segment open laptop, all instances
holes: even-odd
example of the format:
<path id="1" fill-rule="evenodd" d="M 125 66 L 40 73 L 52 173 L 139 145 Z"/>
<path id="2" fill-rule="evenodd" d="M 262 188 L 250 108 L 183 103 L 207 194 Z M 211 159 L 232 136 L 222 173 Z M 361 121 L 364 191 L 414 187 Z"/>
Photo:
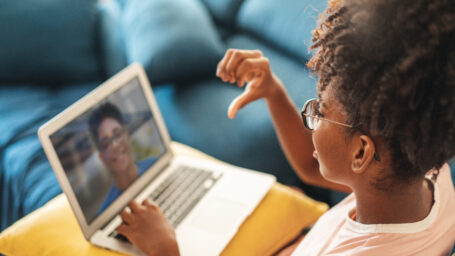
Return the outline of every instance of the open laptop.
<path id="1" fill-rule="evenodd" d="M 274 176 L 208 160 L 173 155 L 170 148 L 170 138 L 143 68 L 140 64 L 132 64 L 82 98 L 38 129 L 38 134 L 43 147 L 62 188 L 67 197 L 85 237 L 90 242 L 98 246 L 133 255 L 143 254 L 125 238 L 115 233 L 115 229 L 122 223 L 118 213 L 124 209 L 133 198 L 141 203 L 146 197 L 156 202 L 175 228 L 180 251 L 182 255 L 219 255 L 235 234 L 242 223 L 252 212 L 275 182 Z"/>

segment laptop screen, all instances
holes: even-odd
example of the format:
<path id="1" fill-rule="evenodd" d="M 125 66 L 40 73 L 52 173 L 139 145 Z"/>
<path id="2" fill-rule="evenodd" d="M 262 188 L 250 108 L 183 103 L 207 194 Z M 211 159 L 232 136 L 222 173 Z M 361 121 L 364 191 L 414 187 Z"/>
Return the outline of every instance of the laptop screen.
<path id="1" fill-rule="evenodd" d="M 79 116 L 50 136 L 51 141 L 56 151 L 58 157 L 72 187 L 86 220 L 89 224 L 108 207 L 118 197 L 155 163 L 159 157 L 165 154 L 166 149 L 153 116 L 138 79 L 134 78 L 125 85 L 102 100 L 87 111 Z"/>

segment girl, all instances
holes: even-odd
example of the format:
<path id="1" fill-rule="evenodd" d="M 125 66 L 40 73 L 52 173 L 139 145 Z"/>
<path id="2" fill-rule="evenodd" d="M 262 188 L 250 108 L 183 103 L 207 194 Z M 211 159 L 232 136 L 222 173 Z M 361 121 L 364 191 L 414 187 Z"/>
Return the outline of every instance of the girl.
<path id="1" fill-rule="evenodd" d="M 217 74 L 222 80 L 242 86 L 247 83 L 246 90 L 229 106 L 228 117 L 234 118 L 238 110 L 253 101 L 264 98 L 267 103 L 282 147 L 288 159 L 302 180 L 311 184 L 352 193 L 344 200 L 323 215 L 294 251 L 293 255 L 441 255 L 449 253 L 455 241 L 455 194 L 447 163 L 455 154 L 455 5 L 452 0 L 331 0 L 327 10 L 321 15 L 319 27 L 314 31 L 311 49 L 316 51 L 308 66 L 319 78 L 317 86 L 318 98 L 307 102 L 301 113 L 296 110 L 279 79 L 272 72 L 268 61 L 260 51 L 228 50 L 218 66 Z M 124 223 L 117 230 L 149 255 L 179 255 L 174 232 L 155 204 L 146 201 L 141 205 L 131 202 L 131 213 L 121 212 Z"/>

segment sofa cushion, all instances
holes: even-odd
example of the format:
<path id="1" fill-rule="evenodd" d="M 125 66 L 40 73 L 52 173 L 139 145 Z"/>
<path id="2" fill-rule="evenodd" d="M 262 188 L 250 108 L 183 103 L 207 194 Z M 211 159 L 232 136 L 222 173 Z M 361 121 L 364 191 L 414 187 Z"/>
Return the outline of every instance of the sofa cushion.
<path id="1" fill-rule="evenodd" d="M 239 10 L 238 18 L 238 26 L 242 29 L 246 30 L 279 47 L 298 58 L 303 59 L 308 59 L 309 55 L 308 48 L 311 44 L 312 35 L 311 31 L 315 29 L 319 13 L 323 11 L 327 5 L 327 0 L 284 0 L 280 1 L 272 0 L 246 0 Z"/>
<path id="2" fill-rule="evenodd" d="M 202 0 L 207 7 L 217 23 L 220 23 L 228 26 L 233 27 L 235 22 L 236 16 L 241 4 L 245 0 Z"/>
<path id="3" fill-rule="evenodd" d="M 106 77 L 111 77 L 121 70 L 126 67 L 125 43 L 124 42 L 122 27 L 122 14 L 123 12 L 119 3 L 113 0 L 101 1 L 98 6 L 100 14 L 100 33 L 101 49 L 103 73 L 104 73 Z"/>
<path id="4" fill-rule="evenodd" d="M 147 72 L 152 83 L 162 83 L 184 81 L 215 72 L 217 62 L 221 59 L 224 52 L 224 47 L 216 31 L 207 11 L 199 0 L 131 0 L 126 3 L 124 15 L 124 34 L 126 41 L 127 59 L 129 63 L 136 62 L 142 63 Z"/>
<path id="5" fill-rule="evenodd" d="M 3 1 L 0 5 L 0 34 L 2 38 L 0 42 L 0 83 L 17 83 L 26 82 L 58 84 L 62 83 L 99 80 L 101 75 L 99 62 L 97 32 L 98 20 L 96 8 L 97 0 L 83 0 L 79 1 L 67 0 L 48 0 L 44 1 L 26 0 L 19 1 Z"/>

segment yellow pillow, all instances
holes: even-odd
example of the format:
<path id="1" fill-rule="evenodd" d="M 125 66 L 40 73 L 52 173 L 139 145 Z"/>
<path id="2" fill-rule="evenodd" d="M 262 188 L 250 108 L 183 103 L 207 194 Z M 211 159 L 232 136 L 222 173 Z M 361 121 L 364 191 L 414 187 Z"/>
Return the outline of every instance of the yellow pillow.
<path id="1" fill-rule="evenodd" d="M 238 255 L 271 255 L 291 241 L 300 233 L 302 229 L 314 223 L 328 208 L 326 204 L 312 200 L 301 193 L 280 184 L 276 183 L 251 215 L 244 222 L 235 236 L 222 253 L 223 256 Z M 107 255 L 122 255 L 92 245 L 85 240 L 66 198 L 63 194 L 58 196 L 39 209 L 26 216 L 5 230 L 0 235 L 0 253 L 7 255 Z M 207 157 L 206 155 L 179 144 L 173 143 L 174 152 Z"/>

